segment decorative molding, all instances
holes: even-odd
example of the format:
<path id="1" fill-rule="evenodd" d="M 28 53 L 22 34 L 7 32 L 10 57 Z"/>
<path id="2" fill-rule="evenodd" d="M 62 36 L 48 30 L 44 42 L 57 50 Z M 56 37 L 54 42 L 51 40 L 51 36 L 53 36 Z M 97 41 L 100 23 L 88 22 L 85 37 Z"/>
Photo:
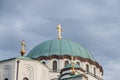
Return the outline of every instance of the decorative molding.
<path id="1" fill-rule="evenodd" d="M 3 77 L 4 79 L 7 78 L 11 80 L 11 74 L 12 76 L 11 72 L 12 74 L 11 70 L 12 72 L 12 67 L 10 65 L 7 65 L 3 66 Z"/>
<path id="2" fill-rule="evenodd" d="M 34 70 L 32 66 L 28 64 L 26 64 L 24 65 L 24 69 L 23 76 L 26 77 L 27 77 L 31 80 L 35 79 L 34 78 Z"/>

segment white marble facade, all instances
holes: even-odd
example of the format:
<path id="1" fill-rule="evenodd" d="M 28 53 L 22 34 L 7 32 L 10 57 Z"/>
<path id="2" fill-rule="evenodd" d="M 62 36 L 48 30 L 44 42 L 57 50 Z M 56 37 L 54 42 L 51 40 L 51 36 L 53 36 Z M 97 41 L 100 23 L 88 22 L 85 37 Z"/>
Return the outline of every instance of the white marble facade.
<path id="1" fill-rule="evenodd" d="M 47 67 L 39 62 L 40 61 L 32 60 L 19 59 L 15 58 L 17 59 L 13 59 L 5 60 L 0 62 L 0 80 L 50 80 L 49 77 L 49 71 L 48 67 Z"/>
<path id="2" fill-rule="evenodd" d="M 0 61 L 0 80 L 53 80 L 57 79 L 60 75 L 60 73 L 59 73 L 61 69 L 63 69 L 65 65 L 65 61 L 68 61 L 70 63 L 72 62 L 68 59 L 64 59 L 56 60 L 58 59 L 46 60 L 41 60 L 41 61 L 29 59 L 21 58 L 13 58 L 15 59 L 11 59 Z M 80 67 L 87 72 L 83 72 L 79 70 L 77 71 L 83 75 L 85 75 L 88 79 L 89 80 L 102 80 L 102 72 L 94 65 L 90 64 L 87 62 L 82 62 L 78 60 L 74 60 L 75 63 L 79 62 Z M 57 71 L 53 71 L 53 62 L 56 61 L 57 63 Z M 86 65 L 90 66 L 89 67 L 89 72 L 92 74 L 88 74 L 86 69 Z M 45 64 L 42 63 L 45 62 Z"/>

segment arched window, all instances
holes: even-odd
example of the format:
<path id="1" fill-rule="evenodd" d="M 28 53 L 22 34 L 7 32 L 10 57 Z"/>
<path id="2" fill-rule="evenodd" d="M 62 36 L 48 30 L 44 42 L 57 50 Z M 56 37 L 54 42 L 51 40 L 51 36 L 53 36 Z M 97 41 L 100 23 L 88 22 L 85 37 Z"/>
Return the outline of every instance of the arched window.
<path id="1" fill-rule="evenodd" d="M 57 70 L 57 61 L 53 61 L 53 72 L 56 72 Z"/>
<path id="2" fill-rule="evenodd" d="M 8 80 L 8 78 L 3 79 L 6 80 Z"/>
<path id="3" fill-rule="evenodd" d="M 68 61 L 65 61 L 64 66 L 66 66 L 70 63 Z"/>
<path id="4" fill-rule="evenodd" d="M 7 80 L 11 79 L 12 67 L 10 65 L 6 65 L 4 66 L 3 67 L 3 71 L 5 78 L 2 80 Z"/>
<path id="5" fill-rule="evenodd" d="M 29 80 L 26 76 L 23 80 Z"/>
<path id="6" fill-rule="evenodd" d="M 88 74 L 89 70 L 89 65 L 87 63 L 86 67 L 86 71 Z"/>
<path id="7" fill-rule="evenodd" d="M 76 62 L 78 66 L 79 65 L 80 67 L 80 62 Z"/>
<path id="8" fill-rule="evenodd" d="M 94 66 L 94 76 L 96 76 L 96 68 Z"/>
<path id="9" fill-rule="evenodd" d="M 41 63 L 45 65 L 46 64 L 44 60 L 43 62 Z"/>

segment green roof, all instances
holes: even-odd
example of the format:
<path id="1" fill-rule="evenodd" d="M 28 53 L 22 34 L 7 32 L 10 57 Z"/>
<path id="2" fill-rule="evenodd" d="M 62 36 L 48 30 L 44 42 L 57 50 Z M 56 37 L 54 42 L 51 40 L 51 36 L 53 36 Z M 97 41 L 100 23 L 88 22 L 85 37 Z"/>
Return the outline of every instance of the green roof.
<path id="1" fill-rule="evenodd" d="M 70 64 L 67 65 L 63 68 L 71 68 L 72 66 L 71 62 Z M 74 64 L 75 69 L 76 68 L 80 68 L 80 67 L 78 64 Z"/>
<path id="2" fill-rule="evenodd" d="M 33 59 L 23 56 L 19 56 L 21 57 L 17 57 L 16 59 L 27 60 L 31 60 Z"/>
<path id="3" fill-rule="evenodd" d="M 93 61 L 95 61 L 95 60 L 91 53 L 85 48 L 78 43 L 74 42 L 70 40 L 62 39 L 52 39 L 54 40 L 49 40 L 41 43 L 35 47 L 28 53 L 27 57 L 32 58 L 37 58 L 41 56 L 49 56 L 56 55 L 61 56 L 66 55 L 79 56 L 83 58 L 90 59 Z"/>
<path id="4" fill-rule="evenodd" d="M 61 79 L 59 80 L 82 80 L 82 76 L 80 75 L 71 75 L 71 76 L 67 78 Z"/>

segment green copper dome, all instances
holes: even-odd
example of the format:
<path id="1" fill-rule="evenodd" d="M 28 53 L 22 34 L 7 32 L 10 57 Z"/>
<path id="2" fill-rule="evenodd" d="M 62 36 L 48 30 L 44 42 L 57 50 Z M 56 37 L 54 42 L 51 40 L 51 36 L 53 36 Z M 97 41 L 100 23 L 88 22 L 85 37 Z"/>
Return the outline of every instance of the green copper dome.
<path id="1" fill-rule="evenodd" d="M 89 60 L 95 61 L 95 60 L 91 53 L 85 48 L 78 43 L 68 40 L 64 39 L 52 39 L 54 40 L 49 40 L 41 43 L 34 48 L 28 53 L 27 57 L 32 58 L 37 58 L 43 56 L 49 56 L 56 55 L 61 56 L 66 55 L 79 56 L 86 59 L 91 59 Z"/>

